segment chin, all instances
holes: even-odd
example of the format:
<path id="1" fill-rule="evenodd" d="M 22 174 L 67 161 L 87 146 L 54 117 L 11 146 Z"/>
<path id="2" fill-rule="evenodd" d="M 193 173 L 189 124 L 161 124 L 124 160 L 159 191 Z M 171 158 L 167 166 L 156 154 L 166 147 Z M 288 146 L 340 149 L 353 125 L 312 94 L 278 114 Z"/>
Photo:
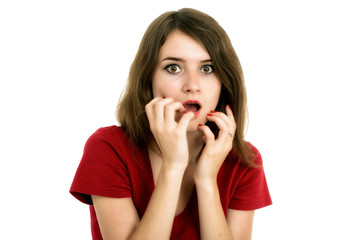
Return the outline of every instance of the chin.
<path id="1" fill-rule="evenodd" d="M 199 131 L 198 127 L 200 123 L 205 124 L 203 123 L 197 119 L 192 119 L 189 124 L 187 128 L 187 132 L 190 132 Z"/>
<path id="2" fill-rule="evenodd" d="M 192 121 L 191 120 L 187 128 L 187 132 L 196 131 L 198 130 L 198 124 L 196 122 Z"/>
<path id="3" fill-rule="evenodd" d="M 188 126 L 187 131 L 188 133 L 193 132 L 199 131 L 197 127 Z"/>

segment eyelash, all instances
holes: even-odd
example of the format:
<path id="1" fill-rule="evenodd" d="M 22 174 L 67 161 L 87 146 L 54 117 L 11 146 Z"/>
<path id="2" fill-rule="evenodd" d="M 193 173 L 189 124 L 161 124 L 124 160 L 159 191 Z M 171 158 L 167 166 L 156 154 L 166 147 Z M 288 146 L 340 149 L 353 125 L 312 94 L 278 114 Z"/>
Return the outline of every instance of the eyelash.
<path id="1" fill-rule="evenodd" d="M 209 67 L 212 70 L 210 72 L 204 72 L 204 73 L 211 73 L 214 72 L 215 70 L 213 65 L 204 65 L 201 69 L 205 68 L 205 67 Z M 202 72 L 203 72 L 203 71 Z"/>
<path id="2" fill-rule="evenodd" d="M 171 64 L 166 66 L 165 67 L 164 69 L 170 73 L 172 73 L 173 74 L 178 72 L 179 71 L 174 72 L 170 71 L 170 68 L 173 67 L 177 67 L 177 71 L 178 70 L 181 68 L 177 65 L 175 64 Z"/>
<path id="3" fill-rule="evenodd" d="M 164 69 L 170 73 L 173 73 L 171 74 L 177 73 L 180 69 L 180 67 L 176 64 L 171 64 L 164 67 Z M 215 70 L 213 65 L 204 65 L 203 67 L 202 65 L 201 72 L 209 74 L 210 73 L 214 72 Z M 202 70 L 206 67 L 208 67 L 212 70 L 209 72 L 205 72 Z M 177 67 L 177 71 L 175 72 L 170 71 L 171 66 L 172 67 Z"/>

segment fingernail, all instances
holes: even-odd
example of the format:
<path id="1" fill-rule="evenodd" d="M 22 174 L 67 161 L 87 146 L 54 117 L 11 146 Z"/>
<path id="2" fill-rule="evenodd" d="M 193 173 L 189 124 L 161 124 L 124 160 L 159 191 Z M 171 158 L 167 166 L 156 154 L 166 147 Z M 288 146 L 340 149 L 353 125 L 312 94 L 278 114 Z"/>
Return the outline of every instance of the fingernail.
<path id="1" fill-rule="evenodd" d="M 203 124 L 198 124 L 199 127 L 203 126 Z"/>
<path id="2" fill-rule="evenodd" d="M 227 105 L 230 110 L 231 110 L 231 108 L 229 104 Z"/>
<path id="3" fill-rule="evenodd" d="M 211 114 L 207 114 L 207 116 L 214 116 Z"/>
<path id="4" fill-rule="evenodd" d="M 211 111 L 211 113 L 216 113 L 216 111 Z"/>

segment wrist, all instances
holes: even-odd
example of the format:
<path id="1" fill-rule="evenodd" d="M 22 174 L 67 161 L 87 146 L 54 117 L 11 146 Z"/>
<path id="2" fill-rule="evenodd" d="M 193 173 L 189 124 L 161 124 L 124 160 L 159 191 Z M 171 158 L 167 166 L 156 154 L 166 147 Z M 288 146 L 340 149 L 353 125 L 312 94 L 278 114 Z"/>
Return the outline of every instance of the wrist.
<path id="1" fill-rule="evenodd" d="M 199 165 L 198 165 L 193 177 L 194 179 L 195 184 L 200 186 L 201 185 L 217 185 L 217 177 L 218 171 L 209 168 L 209 166 Z"/>
<path id="2" fill-rule="evenodd" d="M 160 171 L 160 172 L 166 176 L 173 177 L 179 176 L 177 175 L 183 176 L 184 172 L 185 172 L 186 166 L 185 166 L 182 164 L 167 163 L 163 163 L 161 168 Z"/>
<path id="3" fill-rule="evenodd" d="M 217 181 L 216 177 L 206 177 L 199 178 L 195 176 L 194 178 L 194 182 L 198 190 L 199 189 L 204 189 L 209 191 L 210 190 L 217 190 L 218 188 Z"/>

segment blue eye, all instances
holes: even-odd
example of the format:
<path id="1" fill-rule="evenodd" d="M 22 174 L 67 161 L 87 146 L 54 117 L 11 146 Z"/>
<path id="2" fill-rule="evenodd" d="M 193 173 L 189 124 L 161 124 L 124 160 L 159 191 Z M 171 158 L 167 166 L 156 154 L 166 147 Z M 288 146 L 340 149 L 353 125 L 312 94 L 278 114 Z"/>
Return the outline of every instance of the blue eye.
<path id="1" fill-rule="evenodd" d="M 180 72 L 180 67 L 174 64 L 172 64 L 165 67 L 165 69 L 170 73 L 176 73 Z"/>
<path id="2" fill-rule="evenodd" d="M 214 67 L 211 65 L 205 65 L 201 68 L 201 72 L 206 73 L 212 73 L 214 71 Z"/>

